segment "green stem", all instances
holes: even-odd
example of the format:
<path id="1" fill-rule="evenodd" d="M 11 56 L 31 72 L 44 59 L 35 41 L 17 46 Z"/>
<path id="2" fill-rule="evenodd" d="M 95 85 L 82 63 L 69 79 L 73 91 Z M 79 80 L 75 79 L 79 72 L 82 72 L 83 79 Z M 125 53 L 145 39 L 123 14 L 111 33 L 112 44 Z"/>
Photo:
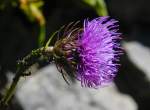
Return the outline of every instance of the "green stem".
<path id="1" fill-rule="evenodd" d="M 12 97 L 13 95 L 19 80 L 20 80 L 21 76 L 24 76 L 28 74 L 24 73 L 27 69 L 28 69 L 39 60 L 36 59 L 39 59 L 41 56 L 45 59 L 44 57 L 52 59 L 52 57 L 53 47 L 46 47 L 48 48 L 43 47 L 32 51 L 30 54 L 23 58 L 23 60 L 19 61 L 18 64 L 18 69 L 12 83 L 10 87 L 6 93 L 3 97 L 0 102 L 1 106 L 3 106 L 7 105 L 9 101 Z"/>
<path id="2" fill-rule="evenodd" d="M 8 90 L 5 95 L 2 99 L 1 102 L 3 105 L 7 105 L 9 100 L 11 99 L 12 95 L 13 95 L 16 88 L 18 82 L 21 76 L 22 75 L 17 74 L 20 72 L 18 72 L 14 78 L 12 84 Z"/>
<path id="3" fill-rule="evenodd" d="M 40 32 L 38 38 L 38 43 L 39 47 L 43 46 L 43 45 L 45 41 L 45 35 L 46 37 L 45 33 L 46 35 L 46 29 L 45 24 L 41 24 L 43 25 L 40 25 Z"/>

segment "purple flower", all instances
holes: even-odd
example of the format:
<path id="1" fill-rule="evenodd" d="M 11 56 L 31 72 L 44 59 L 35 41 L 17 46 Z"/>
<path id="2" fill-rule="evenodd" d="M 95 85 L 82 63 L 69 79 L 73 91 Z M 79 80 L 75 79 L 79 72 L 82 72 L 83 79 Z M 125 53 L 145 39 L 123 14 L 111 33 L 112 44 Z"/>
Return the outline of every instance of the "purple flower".
<path id="1" fill-rule="evenodd" d="M 118 71 L 118 65 L 119 56 L 122 52 L 121 51 L 120 45 L 118 41 L 120 38 L 120 33 L 116 32 L 118 31 L 118 28 L 117 21 L 113 19 L 109 19 L 109 17 L 101 17 L 94 19 L 91 21 L 85 20 L 84 23 L 84 29 L 82 33 L 82 34 L 78 40 L 78 45 L 79 47 L 77 48 L 79 55 L 79 62 L 77 66 L 77 79 L 81 81 L 81 85 L 87 87 L 93 87 L 95 88 L 99 86 L 102 86 L 112 81 Z"/>
<path id="2" fill-rule="evenodd" d="M 97 87 L 105 85 L 112 81 L 118 71 L 118 65 L 119 57 L 122 53 L 121 47 L 120 44 L 120 33 L 118 33 L 118 28 L 117 21 L 108 17 L 100 17 L 90 21 L 86 20 L 84 22 L 84 27 L 82 28 L 74 28 L 75 24 L 71 27 L 68 26 L 61 39 L 57 41 L 54 47 L 54 57 L 56 64 L 57 65 L 65 80 L 66 80 L 65 76 L 67 75 L 71 77 L 72 78 L 73 77 L 81 81 L 81 85 L 84 87 L 90 87 L 97 88 Z"/>

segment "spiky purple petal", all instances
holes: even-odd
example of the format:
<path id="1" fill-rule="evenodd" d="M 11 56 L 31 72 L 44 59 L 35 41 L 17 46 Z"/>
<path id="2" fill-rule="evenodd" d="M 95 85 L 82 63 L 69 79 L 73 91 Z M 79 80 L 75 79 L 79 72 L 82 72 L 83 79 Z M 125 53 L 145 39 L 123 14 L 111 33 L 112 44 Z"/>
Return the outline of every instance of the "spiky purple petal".
<path id="1" fill-rule="evenodd" d="M 78 46 L 77 50 L 79 54 L 79 62 L 77 66 L 77 79 L 81 81 L 81 85 L 87 87 L 96 87 L 104 85 L 112 81 L 118 71 L 118 65 L 117 63 L 119 59 L 118 57 L 119 57 L 121 52 L 120 45 L 120 44 L 116 41 L 120 39 L 120 33 L 118 33 L 118 28 L 117 21 L 113 19 L 109 19 L 109 17 L 100 17 L 95 19 L 94 19 L 91 21 L 85 20 L 84 23 L 84 29 L 78 40 Z"/>

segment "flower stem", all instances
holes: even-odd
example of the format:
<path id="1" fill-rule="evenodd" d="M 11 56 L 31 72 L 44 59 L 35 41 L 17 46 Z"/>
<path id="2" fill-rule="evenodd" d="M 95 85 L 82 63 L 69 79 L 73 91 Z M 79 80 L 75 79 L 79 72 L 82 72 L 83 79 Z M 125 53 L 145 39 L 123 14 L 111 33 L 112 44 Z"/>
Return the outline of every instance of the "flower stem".
<path id="1" fill-rule="evenodd" d="M 18 82 L 21 76 L 22 75 L 16 74 L 16 76 L 15 76 L 11 85 L 9 89 L 8 88 L 8 92 L 7 90 L 6 93 L 2 99 L 1 102 L 3 105 L 7 105 L 9 100 L 11 99 L 12 95 L 13 95 L 16 88 Z"/>
<path id="2" fill-rule="evenodd" d="M 52 55 L 53 49 L 53 47 L 49 47 L 45 48 L 43 47 L 32 51 L 30 54 L 25 57 L 20 61 L 18 62 L 16 74 L 10 87 L 3 97 L 2 98 L 0 102 L 1 107 L 2 106 L 6 106 L 11 98 L 12 98 L 13 95 L 15 90 L 18 83 L 18 82 L 22 76 L 27 76 L 31 74 L 29 73 L 25 73 L 26 70 L 30 68 L 33 64 L 37 63 L 39 58 L 42 57 L 44 61 L 45 59 L 45 58 L 51 62 L 53 57 Z"/>

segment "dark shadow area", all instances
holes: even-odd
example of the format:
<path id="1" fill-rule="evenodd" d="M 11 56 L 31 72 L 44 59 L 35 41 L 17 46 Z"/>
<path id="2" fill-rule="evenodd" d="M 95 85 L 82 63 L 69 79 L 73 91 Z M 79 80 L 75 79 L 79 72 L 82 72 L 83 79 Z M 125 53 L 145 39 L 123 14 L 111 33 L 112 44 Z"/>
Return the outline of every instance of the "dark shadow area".
<path id="1" fill-rule="evenodd" d="M 137 110 L 149 110 L 150 106 L 149 104 L 150 100 L 150 83 L 147 78 L 143 71 L 142 71 L 135 66 L 129 59 L 127 55 L 128 54 L 124 54 L 121 59 L 121 63 L 122 63 L 119 73 L 116 78 L 115 81 L 115 83 L 120 91 L 120 92 L 131 95 L 133 99 L 137 102 L 139 109 Z"/>
<path id="2" fill-rule="evenodd" d="M 149 1 L 147 0 L 126 0 L 122 1 L 118 0 L 106 0 L 108 5 L 108 9 L 109 9 L 111 15 L 114 16 L 120 20 L 121 24 L 121 28 L 124 34 L 124 36 L 123 36 L 125 41 L 137 41 L 148 47 L 150 47 L 150 26 L 149 28 L 150 22 L 150 12 Z M 149 105 L 150 99 L 150 79 L 147 78 L 144 72 L 137 67 L 132 63 L 128 57 L 127 53 L 122 56 L 121 61 L 122 67 L 121 65 L 120 71 L 117 77 L 116 78 L 115 82 L 119 90 L 123 93 L 128 94 L 133 97 L 133 99 L 137 102 L 138 106 L 138 110 L 149 110 L 150 108 L 150 103 Z"/>

